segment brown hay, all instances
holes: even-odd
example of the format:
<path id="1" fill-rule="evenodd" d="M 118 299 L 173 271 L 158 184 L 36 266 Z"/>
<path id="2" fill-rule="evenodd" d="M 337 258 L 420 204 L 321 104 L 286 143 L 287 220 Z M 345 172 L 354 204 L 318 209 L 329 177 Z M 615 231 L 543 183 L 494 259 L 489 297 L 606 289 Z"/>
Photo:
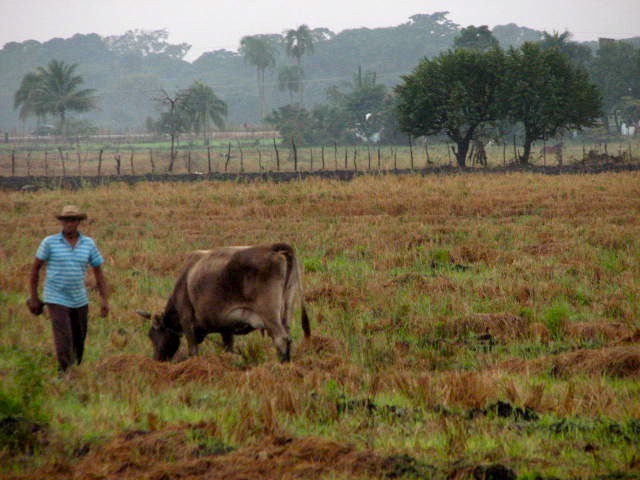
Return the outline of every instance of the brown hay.
<path id="1" fill-rule="evenodd" d="M 597 375 L 604 375 L 621 378 L 640 378 L 640 346 L 619 346 L 595 350 L 583 350 L 559 355 L 552 360 L 552 371 L 555 375 L 565 378 L 576 374 Z"/>
<path id="2" fill-rule="evenodd" d="M 506 341 L 524 337 L 528 331 L 528 324 L 526 320 L 512 314 L 504 313 L 488 314 L 474 314 L 458 319 L 453 319 L 446 322 L 443 327 L 443 333 L 449 336 L 457 337 L 466 335 L 470 333 L 481 334 L 489 334 L 494 338 Z"/>
<path id="3" fill-rule="evenodd" d="M 391 466 L 388 460 L 368 450 L 357 451 L 354 445 L 312 437 L 296 439 L 285 436 L 267 436 L 255 443 L 228 453 L 203 455 L 195 442 L 188 440 L 186 431 L 208 427 L 183 425 L 156 432 L 131 432 L 118 437 L 110 443 L 91 452 L 75 464 L 57 462 L 20 477 L 24 480 L 46 478 L 53 480 L 69 479 L 140 480 L 158 480 L 168 478 L 190 480 L 201 480 L 215 478 L 234 480 L 259 478 L 266 480 L 321 478 L 326 476 L 355 477 L 381 477 Z"/>
<path id="4" fill-rule="evenodd" d="M 146 378 L 150 383 L 163 384 L 175 382 L 184 383 L 194 382 L 205 383 L 219 380 L 230 372 L 239 372 L 241 369 L 233 364 L 233 356 L 229 354 L 216 355 L 211 354 L 188 358 L 180 363 L 166 362 L 159 362 L 143 355 L 118 355 L 107 358 L 98 364 L 96 368 L 99 375 L 104 376 L 117 376 L 123 378 Z"/>
<path id="5" fill-rule="evenodd" d="M 601 339 L 608 341 L 613 341 L 620 340 L 627 338 L 631 335 L 631 329 L 625 325 L 620 323 L 594 322 L 580 322 L 578 323 L 568 324 L 566 328 L 567 334 L 574 338 L 582 340 L 589 340 L 593 341 Z"/>

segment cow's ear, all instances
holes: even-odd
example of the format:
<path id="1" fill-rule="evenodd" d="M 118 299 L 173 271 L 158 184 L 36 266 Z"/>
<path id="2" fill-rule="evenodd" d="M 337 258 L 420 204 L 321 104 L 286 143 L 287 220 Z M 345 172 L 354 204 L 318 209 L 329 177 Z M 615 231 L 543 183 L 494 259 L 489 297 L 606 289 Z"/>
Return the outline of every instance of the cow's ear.
<path id="1" fill-rule="evenodd" d="M 141 310 L 136 310 L 136 313 L 142 317 L 146 319 L 151 319 L 152 315 L 149 312 Z"/>

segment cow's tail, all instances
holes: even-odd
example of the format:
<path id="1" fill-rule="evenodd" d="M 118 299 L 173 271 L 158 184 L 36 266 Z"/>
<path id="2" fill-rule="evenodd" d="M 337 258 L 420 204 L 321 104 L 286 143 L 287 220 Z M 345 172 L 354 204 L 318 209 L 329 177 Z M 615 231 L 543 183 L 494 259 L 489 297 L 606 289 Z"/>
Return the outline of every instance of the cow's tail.
<path id="1" fill-rule="evenodd" d="M 310 320 L 306 308 L 304 297 L 304 291 L 302 281 L 302 269 L 294 250 L 289 244 L 283 243 L 277 243 L 272 246 L 272 250 L 284 254 L 287 260 L 287 278 L 284 289 L 294 297 L 296 292 L 300 301 L 301 309 L 301 323 L 305 338 L 309 338 L 311 334 Z"/>

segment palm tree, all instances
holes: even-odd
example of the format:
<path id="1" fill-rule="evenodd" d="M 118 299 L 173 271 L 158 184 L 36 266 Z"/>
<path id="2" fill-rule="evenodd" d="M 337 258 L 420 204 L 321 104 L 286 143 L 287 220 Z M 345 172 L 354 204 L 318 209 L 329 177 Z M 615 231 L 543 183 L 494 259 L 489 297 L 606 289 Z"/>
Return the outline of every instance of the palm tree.
<path id="1" fill-rule="evenodd" d="M 45 116 L 47 112 L 42 111 L 38 109 L 38 105 L 35 105 L 33 101 L 33 95 L 40 82 L 41 77 L 32 72 L 25 75 L 22 80 L 19 88 L 14 95 L 14 111 L 20 107 L 19 118 L 24 121 L 30 116 L 33 115 L 37 116 L 39 119 Z"/>
<path id="2" fill-rule="evenodd" d="M 95 108 L 95 98 L 93 89 L 78 89 L 83 82 L 82 76 L 74 74 L 79 64 L 67 64 L 62 61 L 52 60 L 46 68 L 39 66 L 36 72 L 25 75 L 17 92 L 14 97 L 14 108 L 21 107 L 20 117 L 50 114 L 58 116 L 59 120 L 59 128 L 63 135 L 67 137 L 66 124 L 66 115 L 68 111 L 85 112 Z"/>
<path id="3" fill-rule="evenodd" d="M 296 64 L 299 69 L 301 69 L 301 58 L 307 53 L 313 53 L 315 36 L 314 34 L 307 25 L 300 25 L 296 30 L 292 29 L 287 31 L 284 38 L 285 50 L 286 55 L 295 59 Z M 303 84 L 301 83 L 299 88 L 300 100 L 300 106 L 302 106 L 303 100 Z"/>
<path id="4" fill-rule="evenodd" d="M 288 91 L 291 105 L 293 103 L 293 94 L 301 91 L 304 79 L 304 73 L 302 68 L 296 65 L 286 65 L 280 68 L 278 77 L 279 81 L 279 91 Z"/>
<path id="5" fill-rule="evenodd" d="M 265 94 L 265 69 L 275 66 L 275 48 L 269 36 L 263 35 L 256 35 L 254 36 L 246 36 L 241 39 L 240 51 L 243 55 L 246 62 L 256 67 L 258 90 L 260 102 L 260 119 L 264 119 L 266 107 Z"/>
<path id="6" fill-rule="evenodd" d="M 218 128 L 223 129 L 225 124 L 224 117 L 226 117 L 228 110 L 227 104 L 217 96 L 209 86 L 200 81 L 195 81 L 190 87 L 180 93 L 178 102 L 179 108 L 185 112 L 190 120 L 190 123 L 197 133 L 202 132 L 204 143 L 208 143 L 209 120 L 211 120 Z"/>

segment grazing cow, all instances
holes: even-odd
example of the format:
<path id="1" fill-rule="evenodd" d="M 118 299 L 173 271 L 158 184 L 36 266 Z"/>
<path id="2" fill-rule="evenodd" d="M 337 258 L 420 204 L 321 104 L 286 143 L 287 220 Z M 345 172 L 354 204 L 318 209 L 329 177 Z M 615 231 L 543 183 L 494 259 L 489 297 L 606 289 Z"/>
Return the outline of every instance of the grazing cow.
<path id="1" fill-rule="evenodd" d="M 138 311 L 144 318 L 153 318 L 149 334 L 154 346 L 154 359 L 162 361 L 170 360 L 179 348 L 181 334 L 186 336 L 190 356 L 197 355 L 199 345 L 209 333 L 220 333 L 227 351 L 233 349 L 233 335 L 244 335 L 256 329 L 264 329 L 271 337 L 281 361 L 290 361 L 290 323 L 293 316 L 295 299 L 299 297 L 301 304 L 301 323 L 306 338 L 310 336 L 309 320 L 304 303 L 300 267 L 292 247 L 284 242 L 269 245 L 229 247 L 191 252 L 184 265 L 163 313 L 152 316 L 147 312 Z"/>

